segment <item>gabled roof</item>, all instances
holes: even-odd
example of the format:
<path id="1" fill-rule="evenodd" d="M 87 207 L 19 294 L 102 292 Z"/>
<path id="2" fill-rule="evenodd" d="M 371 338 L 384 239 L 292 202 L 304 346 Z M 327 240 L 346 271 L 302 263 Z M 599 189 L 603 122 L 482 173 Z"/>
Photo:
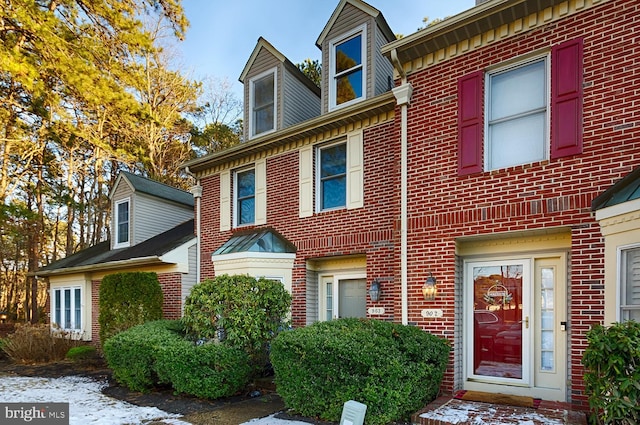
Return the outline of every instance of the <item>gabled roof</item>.
<path id="1" fill-rule="evenodd" d="M 243 231 L 235 234 L 211 255 L 218 255 L 245 252 L 284 253 L 295 253 L 297 249 L 294 245 L 272 228 L 263 228 L 265 229 Z"/>
<path id="2" fill-rule="evenodd" d="M 360 0 L 341 0 L 328 21 L 316 42 L 316 46 L 321 49 L 321 47 L 328 34 L 335 23 L 346 4 L 350 4 L 368 14 L 374 18 L 380 28 L 389 40 L 394 40 L 396 39 L 395 35 L 389 26 L 382 14 L 379 10 Z"/>
<path id="3" fill-rule="evenodd" d="M 94 271 L 119 268 L 131 265 L 154 264 L 163 263 L 162 256 L 195 238 L 194 229 L 194 220 L 189 220 L 167 231 L 131 247 L 113 250 L 109 250 L 110 240 L 105 241 L 43 267 L 33 274 L 37 276 L 45 276 L 87 271 Z"/>
<path id="4" fill-rule="evenodd" d="M 592 211 L 616 205 L 629 201 L 640 199 L 640 166 L 619 180 L 592 201 Z"/>
<path id="5" fill-rule="evenodd" d="M 156 197 L 172 201 L 192 207 L 194 206 L 194 202 L 193 197 L 190 193 L 174 187 L 125 171 L 121 171 L 118 176 L 109 196 L 112 199 L 114 192 L 124 178 L 134 191 L 147 194 Z"/>
<path id="6" fill-rule="evenodd" d="M 244 84 L 248 74 L 262 49 L 264 49 L 270 53 L 288 69 L 291 73 L 294 76 L 320 97 L 320 88 L 314 83 L 294 64 L 289 60 L 270 43 L 262 37 L 259 37 L 257 43 L 240 76 L 239 81 Z"/>

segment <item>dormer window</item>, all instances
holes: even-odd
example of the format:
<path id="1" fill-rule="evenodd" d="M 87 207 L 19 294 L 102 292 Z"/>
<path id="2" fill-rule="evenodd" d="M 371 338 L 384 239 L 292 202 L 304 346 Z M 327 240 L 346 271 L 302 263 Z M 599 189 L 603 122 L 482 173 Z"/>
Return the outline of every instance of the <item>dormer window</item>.
<path id="1" fill-rule="evenodd" d="M 274 68 L 255 77 L 250 80 L 250 103 L 251 107 L 250 116 L 250 133 L 252 137 L 258 136 L 267 133 L 276 129 L 276 69 Z"/>
<path id="2" fill-rule="evenodd" d="M 115 238 L 116 242 L 114 248 L 128 247 L 130 244 L 129 225 L 130 221 L 130 203 L 128 198 L 115 203 Z"/>
<path id="3" fill-rule="evenodd" d="M 330 43 L 330 101 L 333 108 L 340 107 L 354 102 L 365 97 L 366 90 L 365 86 L 366 58 L 365 42 L 366 36 L 366 26 L 361 26 L 354 31 Z"/>

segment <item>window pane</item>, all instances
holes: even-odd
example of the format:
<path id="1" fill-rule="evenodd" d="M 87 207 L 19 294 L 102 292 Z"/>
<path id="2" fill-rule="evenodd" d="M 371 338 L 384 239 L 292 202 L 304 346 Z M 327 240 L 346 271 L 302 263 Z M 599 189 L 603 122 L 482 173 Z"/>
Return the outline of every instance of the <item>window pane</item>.
<path id="1" fill-rule="evenodd" d="M 359 35 L 335 46 L 336 51 L 335 54 L 336 59 L 335 68 L 335 73 L 338 74 L 361 64 L 362 62 L 362 35 Z"/>
<path id="2" fill-rule="evenodd" d="M 80 292 L 81 292 L 79 288 L 76 288 L 74 292 L 74 307 L 75 305 L 74 311 L 75 315 L 74 320 L 75 329 L 80 329 L 81 327 L 81 297 Z"/>
<path id="3" fill-rule="evenodd" d="M 533 115 L 531 115 L 512 120 L 500 122 L 489 127 L 489 169 L 495 169 L 542 160 L 545 158 L 545 142 L 546 114 L 543 112 Z"/>
<path id="4" fill-rule="evenodd" d="M 124 243 L 129 241 L 128 231 L 129 229 L 129 202 L 122 202 L 117 205 L 117 217 L 118 221 L 117 226 L 117 243 Z"/>
<path id="5" fill-rule="evenodd" d="M 274 76 L 275 75 L 271 74 L 267 76 L 262 78 L 254 83 L 254 107 L 259 108 L 273 103 L 274 99 Z"/>
<path id="6" fill-rule="evenodd" d="M 236 177 L 237 191 L 237 215 L 238 225 L 255 223 L 255 170 L 252 169 L 237 173 Z"/>
<path id="7" fill-rule="evenodd" d="M 62 315 L 61 308 L 61 290 L 57 289 L 54 292 L 54 323 L 58 325 L 59 326 L 61 326 L 61 319 Z"/>
<path id="8" fill-rule="evenodd" d="M 358 70 L 346 75 L 342 76 L 337 79 L 336 104 L 341 104 L 351 100 L 362 96 L 362 70 L 358 68 Z"/>
<path id="9" fill-rule="evenodd" d="M 326 209 L 346 206 L 346 144 L 341 144 L 320 150 L 320 181 L 321 203 L 321 209 Z"/>
<path id="10" fill-rule="evenodd" d="M 249 224 L 254 223 L 255 219 L 255 203 L 254 198 L 249 198 L 239 201 L 239 211 L 240 211 L 238 224 L 242 225 L 245 224 Z"/>
<path id="11" fill-rule="evenodd" d="M 346 144 L 341 144 L 329 148 L 321 149 L 321 177 L 323 178 L 346 173 Z"/>
<path id="12" fill-rule="evenodd" d="M 533 110 L 546 107 L 545 65 L 545 61 L 539 61 L 507 72 L 500 73 L 492 76 L 491 81 L 490 120 L 494 120 L 527 112 Z"/>
<path id="13" fill-rule="evenodd" d="M 625 282 L 623 304 L 627 305 L 640 306 L 640 248 L 625 250 L 623 253 L 625 261 Z"/>
<path id="14" fill-rule="evenodd" d="M 274 74 L 270 74 L 254 82 L 253 87 L 253 118 L 254 134 L 258 134 L 274 129 Z"/>
<path id="15" fill-rule="evenodd" d="M 322 209 L 328 209 L 346 206 L 346 177 L 333 178 L 335 179 L 324 180 L 322 183 Z"/>
<path id="16" fill-rule="evenodd" d="M 69 289 L 65 289 L 64 292 L 64 321 L 62 327 L 66 329 L 70 327 L 71 319 L 71 290 Z"/>

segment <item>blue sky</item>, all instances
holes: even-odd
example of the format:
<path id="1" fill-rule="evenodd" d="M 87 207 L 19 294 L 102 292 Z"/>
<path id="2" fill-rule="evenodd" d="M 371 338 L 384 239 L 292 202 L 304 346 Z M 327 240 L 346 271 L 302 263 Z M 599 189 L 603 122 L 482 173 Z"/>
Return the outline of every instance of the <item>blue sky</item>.
<path id="1" fill-rule="evenodd" d="M 185 41 L 179 45 L 186 74 L 200 80 L 207 76 L 228 80 L 233 86 L 233 90 L 240 97 L 242 86 L 237 80 L 261 35 L 295 64 L 307 58 L 320 60 L 320 51 L 314 44 L 340 0 L 183 0 L 184 9 L 190 24 Z M 476 0 L 368 0 L 367 3 L 381 11 L 393 31 L 405 35 L 415 32 L 422 24 L 423 16 L 432 19 L 455 15 L 474 6 Z"/>

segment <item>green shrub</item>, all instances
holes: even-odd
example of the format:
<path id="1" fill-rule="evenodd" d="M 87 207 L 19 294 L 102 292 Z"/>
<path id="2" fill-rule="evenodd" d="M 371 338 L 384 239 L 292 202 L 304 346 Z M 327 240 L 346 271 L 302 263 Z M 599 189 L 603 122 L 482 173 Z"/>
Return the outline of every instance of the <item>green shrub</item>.
<path id="1" fill-rule="evenodd" d="M 256 371 L 262 370 L 268 360 L 268 347 L 270 342 L 279 331 L 287 326 L 286 317 L 291 305 L 291 296 L 280 282 L 261 278 L 257 280 L 245 275 L 221 275 L 212 280 L 205 280 L 194 287 L 185 302 L 183 322 L 188 333 L 194 339 L 221 340 L 224 344 L 245 350 L 249 355 Z M 224 338 L 219 338 L 220 332 L 224 332 Z"/>
<path id="2" fill-rule="evenodd" d="M 95 347 L 90 345 L 79 345 L 81 346 L 74 347 L 68 350 L 65 357 L 70 360 L 77 361 L 81 362 L 94 360 L 98 356 L 97 351 Z"/>
<path id="3" fill-rule="evenodd" d="M 368 405 L 365 423 L 372 425 L 388 423 L 395 420 L 405 419 L 436 397 L 448 361 L 449 345 L 447 341 L 416 328 L 377 320 L 357 319 L 340 319 L 280 333 L 271 345 L 271 361 L 274 367 L 276 386 L 286 405 L 305 416 L 316 417 L 331 421 L 339 421 L 344 402 L 352 399 Z"/>
<path id="4" fill-rule="evenodd" d="M 64 359 L 66 354 L 70 348 L 77 346 L 82 342 L 77 339 L 78 335 L 64 330 L 52 330 L 48 324 L 16 324 L 14 333 L 8 335 L 3 341 L 1 348 L 7 355 L 12 360 L 19 363 L 43 363 L 60 360 Z"/>
<path id="5" fill-rule="evenodd" d="M 104 354 L 107 364 L 112 370 L 116 381 L 134 391 L 147 392 L 158 383 L 169 383 L 158 379 L 156 364 L 157 353 L 162 349 L 169 349 L 173 346 L 181 344 L 184 339 L 180 332 L 181 328 L 179 321 L 160 320 L 139 325 L 117 334 L 105 341 L 103 347 Z"/>
<path id="6" fill-rule="evenodd" d="M 582 361 L 586 369 L 584 377 L 586 391 L 589 396 L 589 404 L 592 411 L 592 418 L 596 423 L 613 424 L 635 424 L 640 423 L 640 323 L 632 321 L 614 324 L 608 328 L 600 325 L 593 327 L 587 334 L 588 346 L 584 354 Z"/>
<path id="7" fill-rule="evenodd" d="M 131 272 L 129 273 L 118 273 L 105 276 L 102 280 L 99 292 L 99 312 L 100 338 L 103 344 L 110 337 L 129 328 L 150 321 L 162 319 L 162 310 L 163 294 L 156 273 L 148 272 Z"/>
<path id="8" fill-rule="evenodd" d="M 246 353 L 242 350 L 216 343 L 211 343 L 196 345 L 184 339 L 178 344 L 174 344 L 164 347 L 158 351 L 156 367 L 159 379 L 164 382 L 169 382 L 177 392 L 189 394 L 202 398 L 214 399 L 233 395 L 246 386 L 248 382 L 250 373 L 249 359 Z"/>

